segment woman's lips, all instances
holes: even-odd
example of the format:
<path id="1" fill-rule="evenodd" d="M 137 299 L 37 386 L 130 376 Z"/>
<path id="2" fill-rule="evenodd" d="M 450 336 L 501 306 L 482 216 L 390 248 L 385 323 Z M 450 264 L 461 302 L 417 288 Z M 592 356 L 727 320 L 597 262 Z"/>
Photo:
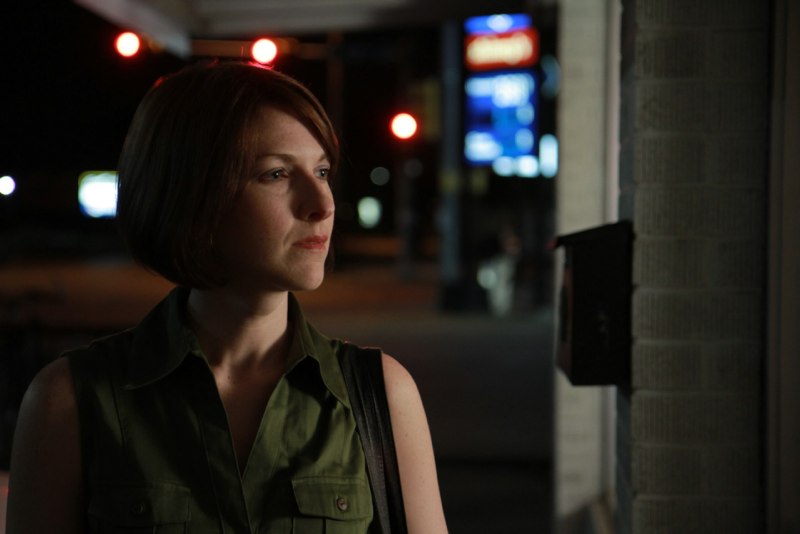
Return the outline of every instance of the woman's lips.
<path id="1" fill-rule="evenodd" d="M 323 250 L 327 248 L 328 237 L 324 235 L 318 235 L 312 236 L 302 239 L 294 243 L 293 246 L 300 248 L 312 250 Z"/>

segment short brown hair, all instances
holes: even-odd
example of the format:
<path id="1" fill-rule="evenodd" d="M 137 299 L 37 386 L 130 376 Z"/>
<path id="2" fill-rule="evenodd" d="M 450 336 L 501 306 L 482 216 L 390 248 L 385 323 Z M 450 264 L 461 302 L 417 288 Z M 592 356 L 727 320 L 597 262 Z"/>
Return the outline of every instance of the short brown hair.
<path id="1" fill-rule="evenodd" d="M 337 138 L 330 121 L 322 106 L 310 91 L 293 78 L 260 65 L 238 61 L 214 61 L 192 65 L 159 80 L 145 96 L 135 114 L 122 150 L 119 163 L 117 219 L 121 234 L 135 260 L 179 285 L 207 289 L 224 283 L 224 276 L 214 266 L 212 251 L 215 228 L 249 178 L 254 157 L 252 128 L 260 110 L 267 106 L 275 107 L 295 117 L 309 129 L 328 156 L 333 175 L 338 165 L 339 153 Z"/>

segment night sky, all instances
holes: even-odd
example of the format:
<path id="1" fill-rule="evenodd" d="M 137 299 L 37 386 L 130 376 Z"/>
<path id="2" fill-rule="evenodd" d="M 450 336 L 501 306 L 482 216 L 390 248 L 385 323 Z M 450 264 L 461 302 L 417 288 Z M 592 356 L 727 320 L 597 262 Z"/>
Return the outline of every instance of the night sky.
<path id="1" fill-rule="evenodd" d="M 91 168 L 113 168 L 128 124 L 137 104 L 147 89 L 160 74 L 179 68 L 183 62 L 168 54 L 143 53 L 130 60 L 123 59 L 113 50 L 113 41 L 120 29 L 69 1 L 32 0 L 18 3 L 6 2 L 1 9 L 3 63 L 1 113 L 3 128 L 3 138 L 0 150 L 0 172 L 13 172 L 23 176 L 29 172 L 54 171 Z"/>
<path id="2" fill-rule="evenodd" d="M 27 0 L 16 5 L 6 2 L 0 10 L 0 48 L 3 52 L 2 87 L 0 110 L 3 127 L 3 141 L 0 154 L 0 168 L 21 171 L 93 166 L 113 167 L 128 124 L 141 97 L 159 76 L 178 69 L 188 62 L 165 52 L 157 53 L 145 50 L 132 59 L 121 58 L 113 49 L 114 38 L 122 29 L 67 0 Z M 346 58 L 345 99 L 362 103 L 357 109 L 344 103 L 348 118 L 359 121 L 363 116 L 385 119 L 397 101 L 397 83 L 401 68 L 392 58 L 403 43 L 396 33 L 380 32 L 384 36 L 365 34 L 348 36 L 341 53 Z M 325 62 L 282 58 L 275 67 L 299 78 L 326 104 Z M 404 47 L 414 55 L 414 65 L 402 67 L 403 75 L 436 74 L 438 54 L 434 31 L 411 32 L 407 30 L 401 36 L 407 42 L 410 35 L 423 35 L 424 46 Z M 369 102 L 381 97 L 384 110 L 372 109 Z M 385 137 L 382 123 L 380 132 L 371 132 L 370 138 Z M 318 40 L 321 36 L 300 36 Z"/>

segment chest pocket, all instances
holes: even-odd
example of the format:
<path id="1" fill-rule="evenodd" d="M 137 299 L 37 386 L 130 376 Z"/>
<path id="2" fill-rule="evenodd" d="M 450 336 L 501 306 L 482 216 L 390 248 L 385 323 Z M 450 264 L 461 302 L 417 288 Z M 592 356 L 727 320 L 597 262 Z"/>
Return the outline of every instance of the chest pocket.
<path id="1" fill-rule="evenodd" d="M 373 515 L 371 491 L 365 480 L 353 477 L 315 476 L 298 478 L 292 481 L 294 494 L 300 515 L 293 519 L 293 534 L 366 534 Z"/>
<path id="2" fill-rule="evenodd" d="M 88 511 L 90 532 L 99 534 L 128 533 L 184 534 L 189 531 L 187 526 L 190 516 L 190 492 L 188 488 L 179 485 L 165 484 L 156 486 L 134 487 L 120 487 L 98 488 L 90 500 Z"/>

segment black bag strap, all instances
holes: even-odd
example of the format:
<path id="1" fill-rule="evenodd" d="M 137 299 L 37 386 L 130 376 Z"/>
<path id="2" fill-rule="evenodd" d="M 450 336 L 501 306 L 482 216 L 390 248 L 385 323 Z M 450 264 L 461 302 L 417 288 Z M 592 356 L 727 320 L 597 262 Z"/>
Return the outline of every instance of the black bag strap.
<path id="1" fill-rule="evenodd" d="M 357 426 L 365 452 L 368 476 L 370 481 L 379 532 L 383 534 L 406 534 L 407 530 L 399 473 L 382 367 L 382 350 L 375 348 L 363 348 L 345 341 L 339 353 L 340 362 Z"/>

